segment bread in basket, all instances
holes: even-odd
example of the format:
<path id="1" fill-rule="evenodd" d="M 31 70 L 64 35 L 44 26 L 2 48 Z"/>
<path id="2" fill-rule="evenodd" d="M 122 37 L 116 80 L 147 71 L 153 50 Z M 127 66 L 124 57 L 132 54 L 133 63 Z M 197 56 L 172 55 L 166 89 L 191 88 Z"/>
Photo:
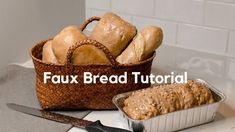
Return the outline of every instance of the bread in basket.
<path id="1" fill-rule="evenodd" d="M 42 50 L 43 46 L 49 39 L 38 43 L 30 50 L 30 54 L 32 58 L 34 65 L 36 73 L 36 94 L 40 104 L 43 109 L 58 110 L 86 109 L 114 109 L 115 107 L 112 101 L 113 96 L 122 93 L 126 92 L 140 89 L 145 88 L 150 86 L 150 84 L 145 84 L 140 82 L 136 83 L 134 81 L 134 77 L 131 72 L 139 72 L 143 75 L 150 75 L 152 62 L 155 56 L 155 51 L 151 57 L 143 61 L 133 64 L 119 64 L 115 59 L 108 49 L 103 45 L 95 40 L 88 39 L 78 42 L 74 45 L 69 48 L 67 55 L 66 61 L 65 65 L 44 63 L 42 60 Z M 99 64 L 79 65 L 71 64 L 71 57 L 75 49 L 83 45 L 92 45 L 98 48 L 103 51 L 111 63 L 112 64 Z M 91 84 L 84 84 L 82 81 L 84 72 L 89 72 L 95 75 L 105 75 L 109 76 L 114 75 L 121 75 L 127 72 L 127 76 L 128 80 L 127 83 L 121 84 L 120 83 L 114 84 L 109 83 L 109 82 L 105 84 L 101 83 Z M 44 84 L 44 72 L 51 72 L 52 75 L 78 75 L 78 79 L 80 82 L 76 84 L 55 84 L 50 81 Z M 89 23 L 95 20 L 101 19 L 97 17 L 92 17 L 83 24 L 80 29 L 84 30 Z"/>

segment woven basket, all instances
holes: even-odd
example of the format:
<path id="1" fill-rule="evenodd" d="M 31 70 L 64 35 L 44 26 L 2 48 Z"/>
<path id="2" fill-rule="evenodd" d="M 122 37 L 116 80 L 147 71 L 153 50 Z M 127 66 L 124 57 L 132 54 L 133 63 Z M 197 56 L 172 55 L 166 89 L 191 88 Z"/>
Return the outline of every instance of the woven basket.
<path id="1" fill-rule="evenodd" d="M 134 83 L 134 76 L 130 73 L 135 72 L 139 72 L 143 75 L 150 75 L 152 62 L 155 56 L 155 52 L 149 59 L 135 64 L 125 65 L 119 64 L 112 55 L 106 47 L 95 40 L 88 39 L 77 43 L 68 50 L 66 64 L 62 65 L 53 64 L 49 64 L 42 62 L 42 51 L 43 45 L 49 40 L 45 40 L 37 44 L 30 50 L 30 54 L 32 58 L 35 67 L 36 75 L 36 93 L 41 106 L 43 109 L 58 110 L 86 109 L 116 109 L 112 102 L 113 96 L 122 93 L 135 90 L 141 89 L 150 86 L 150 84 Z M 100 83 L 92 84 L 85 84 L 81 81 L 76 84 L 55 84 L 48 80 L 45 84 L 43 77 L 45 72 L 50 72 L 54 75 L 79 75 L 77 80 L 83 80 L 83 76 L 84 72 L 90 72 L 94 75 L 105 75 L 109 76 L 114 75 L 121 75 L 125 72 L 129 73 L 128 74 L 128 82 L 124 84 L 113 84 L 109 83 L 105 84 Z M 112 64 L 103 64 L 81 65 L 75 65 L 71 64 L 71 57 L 74 50 L 83 45 L 91 45 L 95 46 L 103 51 L 111 63 Z M 79 29 L 84 30 L 89 23 L 95 20 L 101 19 L 97 17 L 92 17 L 85 22 Z"/>

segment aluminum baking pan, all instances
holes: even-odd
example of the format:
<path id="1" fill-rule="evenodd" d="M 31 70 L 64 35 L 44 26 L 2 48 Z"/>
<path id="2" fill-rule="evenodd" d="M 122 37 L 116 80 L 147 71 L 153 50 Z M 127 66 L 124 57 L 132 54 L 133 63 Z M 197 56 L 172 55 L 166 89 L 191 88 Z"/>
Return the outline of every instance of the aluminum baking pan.
<path id="1" fill-rule="evenodd" d="M 129 92 L 117 95 L 113 98 L 113 101 L 116 106 L 121 114 L 121 117 L 124 123 L 128 129 L 134 132 L 160 132 L 171 131 L 175 131 L 187 128 L 206 123 L 213 121 L 216 115 L 216 112 L 219 106 L 225 99 L 225 95 L 211 85 L 205 81 L 201 79 L 193 79 L 193 80 L 202 84 L 203 84 L 210 89 L 212 93 L 215 100 L 215 102 L 214 103 L 198 106 L 192 108 L 181 110 L 180 110 L 162 115 L 160 115 L 144 120 L 135 120 L 131 118 L 124 112 L 123 108 L 124 104 L 123 105 L 124 100 L 133 92 Z"/>

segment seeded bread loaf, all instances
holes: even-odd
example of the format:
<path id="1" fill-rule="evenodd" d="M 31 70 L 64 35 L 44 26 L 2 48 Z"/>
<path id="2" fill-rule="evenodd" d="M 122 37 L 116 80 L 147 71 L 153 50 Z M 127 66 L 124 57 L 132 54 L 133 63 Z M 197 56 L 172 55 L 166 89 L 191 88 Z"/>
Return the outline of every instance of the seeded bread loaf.
<path id="1" fill-rule="evenodd" d="M 150 88 L 135 92 L 126 99 L 125 99 L 124 103 L 124 107 L 123 109 L 131 118 L 139 120 L 147 119 L 152 117 L 155 116 L 183 109 L 185 109 L 200 105 L 205 104 L 213 103 L 214 101 L 211 91 L 206 87 L 205 86 L 194 81 L 191 80 L 187 82 L 189 83 L 183 84 L 170 84 L 158 86 L 151 88 Z"/>

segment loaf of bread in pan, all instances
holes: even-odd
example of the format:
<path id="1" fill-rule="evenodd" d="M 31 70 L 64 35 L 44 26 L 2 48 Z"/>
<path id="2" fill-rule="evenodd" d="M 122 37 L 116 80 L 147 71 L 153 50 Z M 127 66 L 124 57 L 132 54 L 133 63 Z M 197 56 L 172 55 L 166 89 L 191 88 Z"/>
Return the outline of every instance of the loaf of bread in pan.
<path id="1" fill-rule="evenodd" d="M 152 117 L 155 116 L 183 109 L 185 109 L 200 105 L 205 104 L 213 103 L 214 101 L 213 96 L 210 90 L 205 86 L 197 82 L 190 80 L 185 84 L 172 84 L 162 85 L 150 88 L 135 92 L 126 99 L 125 99 L 124 103 L 124 107 L 123 109 L 131 118 L 139 120 L 147 119 Z"/>
<path id="2" fill-rule="evenodd" d="M 152 26 L 147 26 L 141 30 L 136 36 L 133 40 L 128 46 L 116 59 L 116 61 L 122 64 L 126 64 L 135 63 L 142 61 L 150 57 L 151 57 L 152 53 L 159 47 L 162 42 L 163 38 L 163 33 L 160 27 Z"/>
<path id="3" fill-rule="evenodd" d="M 132 39 L 135 36 L 137 31 L 136 30 L 135 26 L 125 21 L 115 14 L 110 12 L 108 12 L 103 15 L 100 20 L 95 27 L 91 34 L 90 38 L 96 40 L 106 46 L 115 58 L 123 51 Z"/>

